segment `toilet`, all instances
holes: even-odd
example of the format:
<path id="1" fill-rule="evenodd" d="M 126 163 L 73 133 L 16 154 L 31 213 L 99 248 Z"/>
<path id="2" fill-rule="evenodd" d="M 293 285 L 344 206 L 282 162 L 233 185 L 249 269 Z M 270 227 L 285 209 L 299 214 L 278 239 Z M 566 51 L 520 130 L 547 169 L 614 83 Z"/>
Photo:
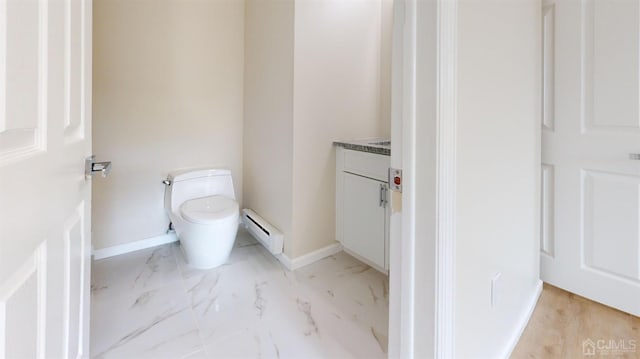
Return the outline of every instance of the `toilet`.
<path id="1" fill-rule="evenodd" d="M 239 223 L 239 206 L 235 199 L 235 194 L 230 170 L 225 169 L 199 168 L 200 169 L 179 170 L 170 173 L 165 183 L 165 208 L 175 230 L 187 262 L 195 268 L 206 269 L 217 267 L 226 262 L 234 245 Z"/>

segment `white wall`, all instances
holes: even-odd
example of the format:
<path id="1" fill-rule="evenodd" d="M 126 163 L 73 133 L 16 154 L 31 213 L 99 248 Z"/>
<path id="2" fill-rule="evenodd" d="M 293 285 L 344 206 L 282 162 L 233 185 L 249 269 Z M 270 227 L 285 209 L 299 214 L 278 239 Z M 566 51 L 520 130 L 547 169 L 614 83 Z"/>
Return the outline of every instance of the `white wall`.
<path id="1" fill-rule="evenodd" d="M 93 126 L 94 152 L 98 160 L 113 160 L 113 171 L 107 180 L 97 178 L 93 183 L 93 245 L 97 249 L 164 234 L 169 222 L 163 207 L 163 186 L 161 182 L 169 171 L 179 167 L 209 164 L 232 169 L 237 197 L 242 202 L 242 167 L 244 2 L 234 0 L 94 0 Z"/>
<path id="2" fill-rule="evenodd" d="M 314 0 L 297 0 L 295 4 L 294 76 L 293 145 L 293 258 L 331 244 L 335 242 L 335 155 L 332 140 L 381 136 L 389 136 L 390 126 L 388 111 L 382 116 L 381 87 L 383 76 L 388 81 L 390 68 L 381 68 L 382 54 L 383 8 L 381 0 L 320 1 Z M 389 101 L 385 99 L 387 109 Z"/>
<path id="3" fill-rule="evenodd" d="M 529 302 L 534 295 L 539 276 L 539 201 L 540 81 L 541 77 L 540 2 L 536 0 L 459 0 L 458 88 L 457 182 L 456 300 L 455 309 L 456 325 L 456 356 L 461 357 L 497 357 L 507 354 L 510 339 L 527 313 Z M 492 308 L 490 298 L 490 281 L 497 272 L 501 273 L 497 305 Z"/>
<path id="4" fill-rule="evenodd" d="M 314 0 L 248 0 L 246 4 L 246 29 L 245 44 L 246 58 L 244 143 L 245 203 L 285 233 L 285 252 L 291 259 L 335 243 L 335 157 L 332 142 L 338 139 L 390 136 L 390 55 L 391 3 L 378 0 L 318 1 Z"/>
<path id="5" fill-rule="evenodd" d="M 244 190 L 245 206 L 254 210 L 285 234 L 285 252 L 291 257 L 292 241 L 293 124 L 293 32 L 294 0 L 246 0 L 245 19 L 245 51 L 244 138 Z"/>

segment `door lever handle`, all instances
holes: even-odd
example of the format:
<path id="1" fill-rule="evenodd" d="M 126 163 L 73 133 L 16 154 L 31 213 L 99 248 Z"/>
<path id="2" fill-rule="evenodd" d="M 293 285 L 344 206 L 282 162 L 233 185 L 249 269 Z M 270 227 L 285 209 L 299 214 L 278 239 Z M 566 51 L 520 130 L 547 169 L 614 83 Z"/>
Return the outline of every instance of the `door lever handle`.
<path id="1" fill-rule="evenodd" d="M 630 153 L 629 155 L 629 159 L 634 160 L 640 160 L 640 153 Z"/>
<path id="2" fill-rule="evenodd" d="M 92 178 L 96 173 L 100 173 L 104 179 L 111 171 L 112 165 L 110 161 L 104 162 L 95 162 L 95 156 L 92 155 L 86 158 L 85 163 L 85 174 L 86 178 Z"/>
<path id="3" fill-rule="evenodd" d="M 92 164 L 92 173 L 100 172 L 103 178 L 107 178 L 105 177 L 110 173 L 111 169 L 111 162 L 96 162 Z"/>

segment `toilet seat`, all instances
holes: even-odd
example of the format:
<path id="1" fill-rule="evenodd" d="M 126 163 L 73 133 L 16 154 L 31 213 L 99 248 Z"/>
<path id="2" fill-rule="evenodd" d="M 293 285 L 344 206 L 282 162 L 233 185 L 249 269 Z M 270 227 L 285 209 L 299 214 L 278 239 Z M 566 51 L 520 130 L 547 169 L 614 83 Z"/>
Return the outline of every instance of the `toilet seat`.
<path id="1" fill-rule="evenodd" d="M 236 201 L 227 197 L 219 195 L 213 195 L 215 196 L 210 196 L 193 199 L 184 202 L 180 207 L 180 211 L 184 219 L 192 223 L 205 224 L 210 224 L 229 217 L 238 216 L 239 210 L 239 206 Z"/>

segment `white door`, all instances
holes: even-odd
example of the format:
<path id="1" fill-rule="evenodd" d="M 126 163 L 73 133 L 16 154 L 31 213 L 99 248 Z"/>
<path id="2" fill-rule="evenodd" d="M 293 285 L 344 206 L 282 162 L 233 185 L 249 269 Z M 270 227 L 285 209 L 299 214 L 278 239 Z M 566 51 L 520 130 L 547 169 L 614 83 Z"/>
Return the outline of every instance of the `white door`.
<path id="1" fill-rule="evenodd" d="M 343 246 L 374 264 L 381 270 L 385 269 L 385 251 L 387 191 L 386 183 L 360 176 L 347 173 L 343 173 L 343 232 Z"/>
<path id="2" fill-rule="evenodd" d="M 557 0 L 545 4 L 543 12 L 544 50 L 543 185 L 543 213 L 541 271 L 543 280 L 574 293 L 636 315 L 640 314 L 640 161 L 633 154 L 640 154 L 640 2 L 636 0 Z"/>
<path id="3" fill-rule="evenodd" d="M 90 246 L 90 183 L 84 176 L 85 159 L 91 152 L 91 0 L 0 0 L 0 358 L 80 357 L 88 355 Z"/>

